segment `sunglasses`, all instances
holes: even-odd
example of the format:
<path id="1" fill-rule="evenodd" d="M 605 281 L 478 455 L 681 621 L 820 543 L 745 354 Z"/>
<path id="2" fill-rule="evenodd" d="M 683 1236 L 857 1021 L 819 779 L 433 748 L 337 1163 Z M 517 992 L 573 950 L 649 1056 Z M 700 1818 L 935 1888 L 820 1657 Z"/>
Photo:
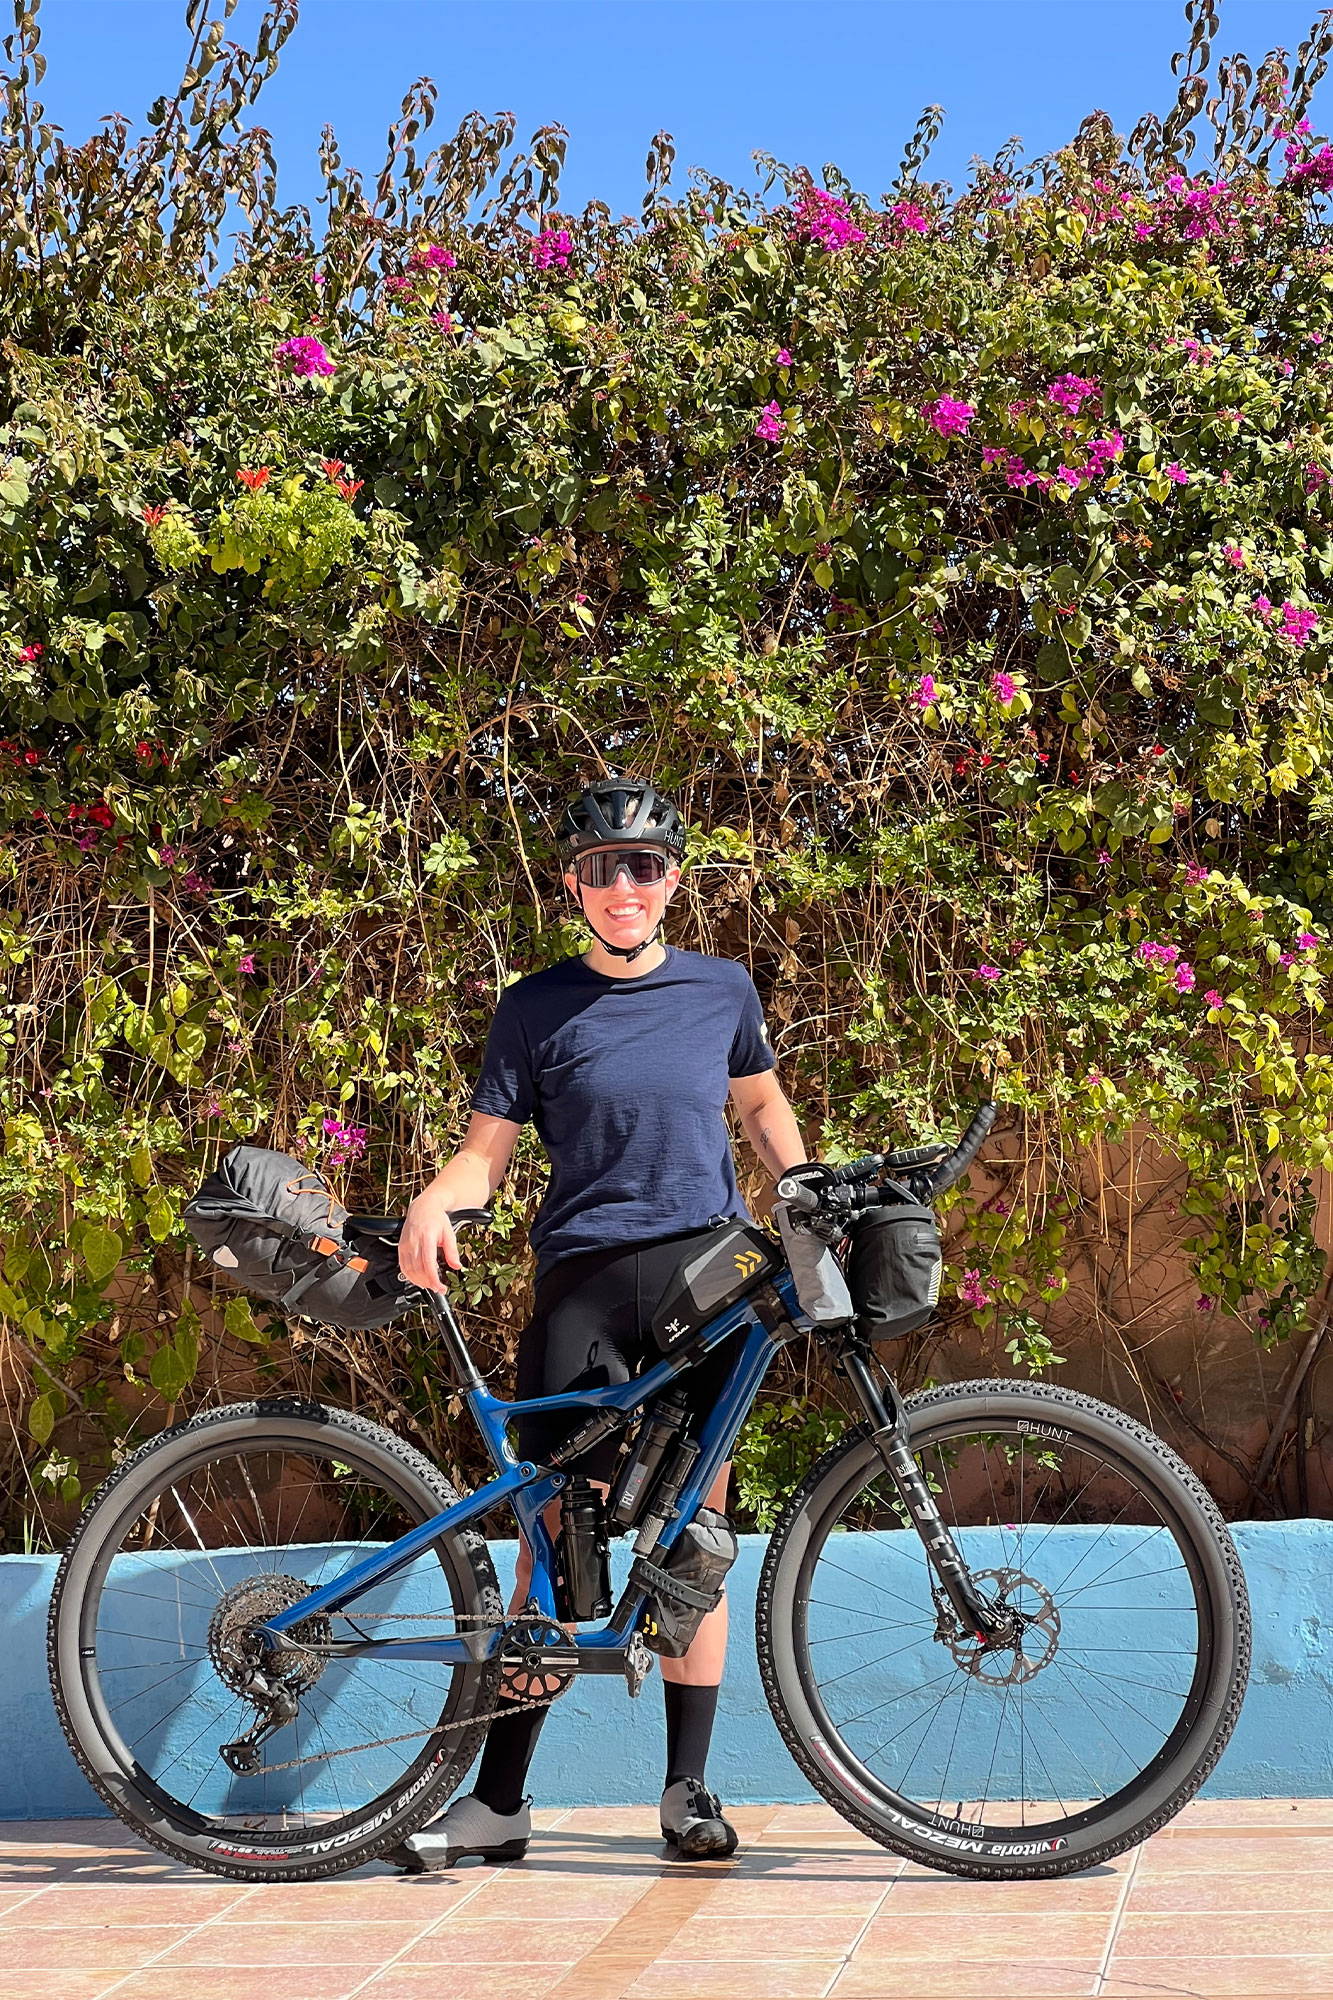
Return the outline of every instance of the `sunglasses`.
<path id="1" fill-rule="evenodd" d="M 611 887 L 621 869 L 625 869 L 634 885 L 647 886 L 663 881 L 667 870 L 666 858 L 660 850 L 642 847 L 626 847 L 599 850 L 576 857 L 575 870 L 577 879 L 582 885 L 602 889 Z"/>

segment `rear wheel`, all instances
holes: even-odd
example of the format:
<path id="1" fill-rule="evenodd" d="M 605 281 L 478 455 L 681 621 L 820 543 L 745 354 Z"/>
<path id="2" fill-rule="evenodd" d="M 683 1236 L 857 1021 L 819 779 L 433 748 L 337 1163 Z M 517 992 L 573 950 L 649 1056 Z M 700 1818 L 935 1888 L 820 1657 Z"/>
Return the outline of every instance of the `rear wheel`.
<path id="1" fill-rule="evenodd" d="M 254 1749 L 258 1770 L 238 1772 L 222 1751 L 244 1737 L 260 1714 L 248 1694 L 258 1657 L 249 1629 L 456 1502 L 459 1496 L 431 1463 L 392 1434 L 350 1413 L 277 1399 L 210 1412 L 153 1441 L 117 1470 L 92 1499 L 57 1574 L 49 1622 L 49 1656 L 57 1710 L 77 1759 L 102 1799 L 145 1838 L 199 1868 L 243 1879 L 276 1881 L 337 1874 L 383 1852 L 426 1821 L 458 1785 L 478 1746 L 499 1673 L 495 1666 L 331 1656 L 329 1640 L 424 1637 L 499 1623 L 502 1602 L 484 1541 L 474 1529 L 455 1530 L 340 1612 L 299 1625 L 278 1669 L 291 1719 Z"/>
<path id="2" fill-rule="evenodd" d="M 941 1514 L 984 1597 L 1014 1612 L 1008 1641 L 988 1649 L 960 1627 L 866 1428 L 843 1437 L 811 1470 L 772 1537 L 759 1588 L 759 1658 L 770 1705 L 786 1741 L 811 1782 L 850 1821 L 886 1846 L 930 1867 L 972 1876 L 1048 1876 L 1077 1871 L 1118 1853 L 1160 1827 L 1197 1791 L 1225 1747 L 1242 1702 L 1249 1660 L 1249 1608 L 1238 1557 L 1224 1522 L 1201 1483 L 1161 1440 L 1115 1408 L 1059 1388 L 999 1381 L 946 1386 L 908 1401 L 912 1448 Z"/>

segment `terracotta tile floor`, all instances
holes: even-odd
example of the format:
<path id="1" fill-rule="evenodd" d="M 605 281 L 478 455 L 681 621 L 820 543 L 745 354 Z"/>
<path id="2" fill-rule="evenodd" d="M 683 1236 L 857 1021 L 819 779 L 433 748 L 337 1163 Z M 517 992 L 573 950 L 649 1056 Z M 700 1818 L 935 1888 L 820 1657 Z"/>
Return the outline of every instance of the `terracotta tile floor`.
<path id="1" fill-rule="evenodd" d="M 652 1809 L 545 1811 L 525 1863 L 408 1880 L 381 1864 L 308 1888 L 244 1887 L 179 1868 L 111 1820 L 0 1824 L 0 1995 L 19 2000 L 265 2000 L 514 2000 L 852 2000 L 1070 1997 L 1333 1996 L 1333 1801 L 1197 1802 L 1143 1849 L 1063 1882 L 981 1885 L 909 1867 L 845 1827 L 825 1806 L 738 1808 L 743 1850 L 730 1862 L 691 1866 L 668 1861 Z"/>

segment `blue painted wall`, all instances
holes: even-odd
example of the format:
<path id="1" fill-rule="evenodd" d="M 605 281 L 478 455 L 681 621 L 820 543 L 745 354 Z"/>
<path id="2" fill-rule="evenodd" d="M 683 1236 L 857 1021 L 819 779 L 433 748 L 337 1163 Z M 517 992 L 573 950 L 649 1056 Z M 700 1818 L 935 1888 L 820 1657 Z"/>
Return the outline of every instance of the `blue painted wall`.
<path id="1" fill-rule="evenodd" d="M 1279 1524 L 1239 1524 L 1234 1531 L 1248 1577 L 1255 1622 L 1255 1660 L 1243 1718 L 1206 1791 L 1216 1797 L 1333 1796 L 1333 1522 L 1299 1521 Z M 0 1746 L 0 1818 L 42 1818 L 96 1814 L 104 1810 L 74 1765 L 54 1715 L 46 1682 L 45 1629 L 54 1558 L 0 1557 Z M 560 1700 L 541 1738 L 530 1787 L 541 1805 L 655 1801 L 661 1786 L 664 1736 L 657 1672 L 632 1704 L 618 1679 L 583 1678 Z M 765 1538 L 747 1536 L 728 1584 L 733 1634 L 709 1776 L 724 1798 L 734 1803 L 799 1801 L 813 1797 L 782 1744 L 760 1686 L 753 1645 L 754 1596 Z M 1078 1728 L 1064 1724 L 1074 1759 L 1094 1755 L 1086 1715 Z M 503 1589 L 507 1592 L 513 1575 L 514 1543 L 492 1545 Z M 623 1578 L 629 1552 L 625 1543 L 615 1548 L 617 1583 Z M 1077 1792 L 1077 1762 L 1054 1779 Z M 1064 1555 L 1070 1568 L 1078 1561 L 1077 1528 Z M 1066 1615 L 1063 1644 L 1077 1644 L 1077 1634 Z M 874 1573 L 863 1549 L 856 1566 Z"/>

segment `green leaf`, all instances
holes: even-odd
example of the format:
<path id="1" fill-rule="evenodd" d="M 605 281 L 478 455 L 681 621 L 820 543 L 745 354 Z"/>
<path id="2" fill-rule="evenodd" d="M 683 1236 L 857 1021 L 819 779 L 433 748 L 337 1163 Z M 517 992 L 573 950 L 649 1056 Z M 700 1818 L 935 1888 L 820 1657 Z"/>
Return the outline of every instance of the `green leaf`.
<path id="1" fill-rule="evenodd" d="M 129 1157 L 129 1163 L 132 1177 L 139 1186 L 146 1187 L 151 1180 L 153 1160 L 150 1149 L 145 1145 L 139 1145 L 132 1150 Z"/>
<path id="2" fill-rule="evenodd" d="M 101 1225 L 89 1224 L 84 1228 L 80 1242 L 81 1253 L 94 1281 L 101 1283 L 110 1277 L 117 1268 L 123 1253 L 122 1239 L 115 1231 Z"/>
<path id="3" fill-rule="evenodd" d="M 153 1356 L 148 1372 L 150 1381 L 166 1402 L 175 1402 L 190 1380 L 190 1372 L 173 1345 L 165 1345 Z"/>
<path id="4" fill-rule="evenodd" d="M 44 1393 L 34 1398 L 29 1406 L 27 1419 L 29 1434 L 40 1444 L 45 1444 L 51 1436 L 55 1425 L 55 1410 L 52 1395 Z"/>
<path id="5" fill-rule="evenodd" d="M 227 1333 L 238 1339 L 251 1344 L 266 1346 L 270 1344 L 271 1337 L 268 1329 L 257 1326 L 248 1298 L 242 1296 L 229 1299 L 224 1310 L 224 1325 Z"/>
<path id="6" fill-rule="evenodd" d="M 166 1191 L 159 1186 L 153 1189 L 147 1201 L 146 1216 L 150 1235 L 155 1243 L 165 1241 L 174 1226 L 175 1218 L 174 1203 Z"/>

